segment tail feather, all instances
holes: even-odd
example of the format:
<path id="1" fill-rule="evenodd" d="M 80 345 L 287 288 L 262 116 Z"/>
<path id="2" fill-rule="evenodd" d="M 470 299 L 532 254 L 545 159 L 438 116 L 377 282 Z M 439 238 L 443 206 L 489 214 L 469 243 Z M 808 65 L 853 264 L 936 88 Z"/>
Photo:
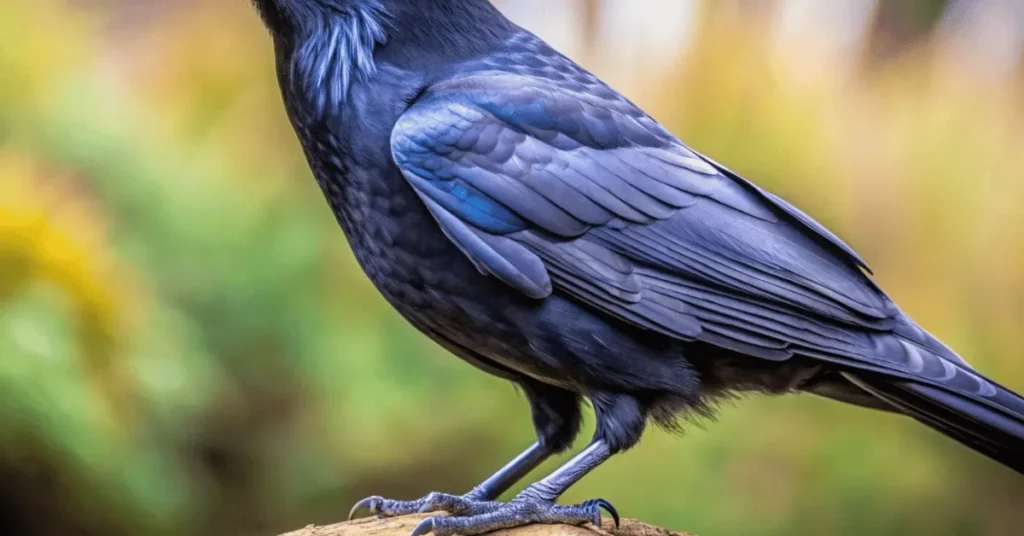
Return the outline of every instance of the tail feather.
<path id="1" fill-rule="evenodd" d="M 846 378 L 866 391 L 892 405 L 908 415 L 959 442 L 1019 472 L 1024 474 L 1024 398 L 990 381 L 996 392 L 991 396 L 981 396 L 960 391 L 883 375 L 859 372 L 843 372 Z"/>

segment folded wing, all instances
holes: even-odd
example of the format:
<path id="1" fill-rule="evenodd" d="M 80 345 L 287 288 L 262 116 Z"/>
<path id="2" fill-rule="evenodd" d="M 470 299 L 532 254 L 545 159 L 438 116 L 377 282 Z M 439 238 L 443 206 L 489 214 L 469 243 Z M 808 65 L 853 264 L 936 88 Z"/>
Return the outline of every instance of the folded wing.
<path id="1" fill-rule="evenodd" d="M 679 339 L 703 341 L 765 359 L 784 360 L 797 353 L 867 368 L 942 379 L 956 375 L 962 360 L 929 347 L 934 340 L 911 324 L 864 272 L 865 264 L 849 247 L 802 212 L 683 145 L 642 111 L 610 90 L 578 90 L 547 79 L 500 73 L 484 73 L 436 84 L 401 117 L 392 135 L 393 159 L 449 237 L 482 272 L 498 278 L 529 297 L 543 298 L 556 290 L 609 315 Z"/>

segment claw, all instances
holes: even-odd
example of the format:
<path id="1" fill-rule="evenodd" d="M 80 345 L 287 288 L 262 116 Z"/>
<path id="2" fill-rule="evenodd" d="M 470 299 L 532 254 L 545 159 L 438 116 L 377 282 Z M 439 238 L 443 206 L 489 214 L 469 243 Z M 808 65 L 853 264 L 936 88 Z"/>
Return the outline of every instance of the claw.
<path id="1" fill-rule="evenodd" d="M 367 497 L 357 502 L 351 509 L 347 519 L 350 521 L 354 518 L 356 513 L 361 509 L 365 507 L 368 508 L 371 514 L 376 514 L 382 500 L 382 498 L 378 496 L 370 496 L 372 497 Z"/>
<path id="2" fill-rule="evenodd" d="M 431 532 L 434 530 L 434 517 L 428 517 L 418 524 L 413 530 L 409 536 L 422 536 Z"/>
<path id="3" fill-rule="evenodd" d="M 620 517 L 615 507 L 608 501 L 604 499 L 593 499 L 583 504 L 589 507 L 595 507 L 595 520 L 593 524 L 599 528 L 601 525 L 601 509 L 605 510 L 612 516 L 616 528 L 620 528 Z"/>

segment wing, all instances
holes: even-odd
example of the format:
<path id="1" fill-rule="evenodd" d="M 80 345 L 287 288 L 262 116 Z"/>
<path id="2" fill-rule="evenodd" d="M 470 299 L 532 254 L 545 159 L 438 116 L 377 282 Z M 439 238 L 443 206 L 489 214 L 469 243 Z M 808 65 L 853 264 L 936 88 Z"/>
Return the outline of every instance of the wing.
<path id="1" fill-rule="evenodd" d="M 558 290 L 589 306 L 639 326 L 685 340 L 699 340 L 763 358 L 781 360 L 798 353 L 871 368 L 948 375 L 941 359 L 925 359 L 912 346 L 927 340 L 864 273 L 865 263 L 833 234 L 790 205 L 686 147 L 639 109 L 606 87 L 573 86 L 542 78 L 502 73 L 483 73 L 433 85 L 399 120 L 392 134 L 393 159 L 451 240 L 484 272 L 496 277 L 528 296 L 541 299 Z M 910 333 L 912 341 L 877 335 L 896 329 Z"/>

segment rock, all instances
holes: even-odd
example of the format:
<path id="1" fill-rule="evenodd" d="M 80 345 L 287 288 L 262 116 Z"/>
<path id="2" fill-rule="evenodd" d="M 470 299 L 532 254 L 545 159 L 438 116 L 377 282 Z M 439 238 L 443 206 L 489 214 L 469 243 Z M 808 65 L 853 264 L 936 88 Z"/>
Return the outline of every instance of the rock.
<path id="1" fill-rule="evenodd" d="M 588 524 L 584 526 L 552 525 L 530 525 L 523 527 L 495 532 L 503 536 L 689 536 L 684 534 L 630 519 L 623 519 L 620 528 L 614 529 L 614 523 L 609 517 L 602 521 L 603 528 L 598 528 Z M 284 534 L 280 536 L 408 536 L 416 525 L 428 515 L 412 515 L 395 518 L 383 519 L 372 517 L 330 525 L 322 526 L 310 525 L 302 529 Z"/>

